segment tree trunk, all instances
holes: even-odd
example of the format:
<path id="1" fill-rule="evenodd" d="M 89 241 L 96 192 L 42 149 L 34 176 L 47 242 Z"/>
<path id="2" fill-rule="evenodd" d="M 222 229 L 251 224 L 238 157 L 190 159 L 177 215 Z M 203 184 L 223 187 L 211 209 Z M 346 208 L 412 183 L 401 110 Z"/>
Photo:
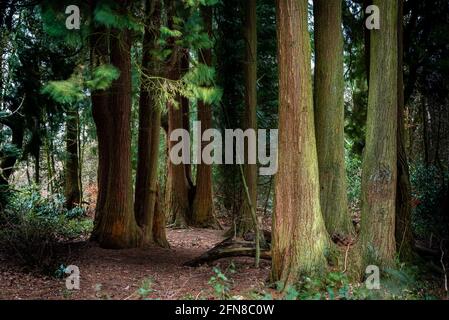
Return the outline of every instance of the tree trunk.
<path id="1" fill-rule="evenodd" d="M 257 102 L 257 23 L 256 0 L 247 0 L 245 3 L 245 14 L 244 33 L 246 54 L 244 67 L 245 85 L 245 119 L 244 121 L 246 129 L 252 129 L 257 130 L 257 113 L 256 115 Z M 244 174 L 244 178 L 248 187 L 249 199 L 244 189 L 243 192 L 243 202 L 236 232 L 238 236 L 242 236 L 246 233 L 254 230 L 254 225 L 251 213 L 251 204 L 256 211 L 257 207 L 257 164 L 248 164 L 248 159 L 245 154 Z"/>
<path id="2" fill-rule="evenodd" d="M 169 153 L 167 158 L 168 164 L 166 187 L 166 201 L 167 215 L 171 224 L 175 227 L 183 228 L 187 226 L 189 222 L 191 209 L 189 196 L 190 186 L 186 172 L 186 167 L 183 163 L 174 165 L 170 160 Z M 170 141 L 170 134 L 176 129 L 184 128 L 183 121 L 183 112 L 181 102 L 178 107 L 169 103 L 168 108 L 168 132 L 167 136 L 168 152 L 178 143 L 175 141 Z M 167 78 L 174 80 L 180 79 L 181 75 L 181 70 L 180 66 L 182 53 L 180 48 L 176 45 L 173 38 L 167 40 L 172 51 L 171 55 L 167 62 Z M 172 0 L 168 2 L 167 10 L 168 18 L 168 27 L 173 28 L 174 22 L 173 20 L 176 15 L 175 1 Z M 179 102 L 182 97 L 178 97 Z"/>
<path id="3" fill-rule="evenodd" d="M 400 259 L 410 259 L 412 255 L 413 241 L 413 237 L 411 225 L 411 189 L 407 156 L 405 145 L 405 138 L 406 138 L 404 122 L 405 113 L 404 98 L 403 63 L 403 0 L 398 0 L 398 90 L 397 94 L 398 100 L 397 104 L 398 106 L 397 151 L 397 176 L 396 217 L 396 244 Z"/>
<path id="4" fill-rule="evenodd" d="M 167 240 L 166 233 L 166 221 L 165 214 L 162 208 L 160 201 L 161 197 L 159 195 L 159 186 L 157 186 L 156 189 L 157 190 L 153 221 L 153 239 L 155 243 L 162 247 L 169 248 L 170 246 Z"/>
<path id="5" fill-rule="evenodd" d="M 0 164 L 0 210 L 2 210 L 7 203 L 7 199 L 9 186 L 9 177 L 13 174 L 15 165 L 18 159 L 17 154 L 12 154 L 3 158 Z M 24 137 L 24 126 L 20 124 L 23 122 L 20 120 L 19 124 L 14 123 L 10 123 L 8 126 L 10 127 L 12 134 L 12 138 L 11 142 L 18 150 L 22 149 Z"/>
<path id="6" fill-rule="evenodd" d="M 361 241 L 363 265 L 373 264 L 380 265 L 393 265 L 396 251 L 395 234 L 395 214 L 397 179 L 397 95 L 398 65 L 397 36 L 398 5 L 396 1 L 384 0 L 375 0 L 373 4 L 378 6 L 382 15 L 381 30 L 373 30 L 371 34 L 371 50 L 370 79 L 366 142 L 366 148 L 364 152 L 362 175 Z"/>
<path id="7" fill-rule="evenodd" d="M 275 185 L 275 212 L 273 217 L 272 262 L 272 282 L 280 281 L 284 286 L 297 281 L 302 273 L 313 273 L 322 271 L 326 266 L 325 252 L 329 249 L 330 241 L 327 235 L 320 207 L 318 161 L 317 157 L 313 113 L 313 104 L 310 61 L 311 57 L 308 27 L 308 0 L 276 0 L 277 14 L 278 53 L 279 75 L 279 135 L 278 154 L 279 162 Z"/>
<path id="8" fill-rule="evenodd" d="M 109 167 L 106 197 L 104 201 L 104 209 L 99 218 L 97 232 L 98 240 L 101 246 L 107 248 L 127 248 L 136 246 L 138 239 L 138 230 L 133 210 L 131 159 L 131 134 L 130 121 L 132 100 L 131 95 L 131 36 L 129 30 L 123 30 L 111 29 L 111 38 L 115 40 L 111 42 L 111 62 L 120 72 L 120 77 L 112 83 L 109 107 L 109 112 L 111 120 L 111 127 L 107 137 L 110 146 L 114 146 L 109 155 Z M 127 4 L 123 3 L 120 7 L 124 12 Z"/>
<path id="9" fill-rule="evenodd" d="M 197 165 L 196 184 L 196 188 L 195 195 L 192 207 L 192 222 L 195 226 L 208 228 L 207 227 L 219 228 L 219 224 L 215 218 L 214 211 L 213 195 L 212 176 L 212 169 L 211 165 L 202 163 Z M 212 113 L 211 106 L 199 100 L 198 105 L 198 120 L 201 124 L 201 137 L 205 130 L 212 128 Z M 203 6 L 201 9 L 201 13 L 205 27 L 210 37 L 212 37 L 212 8 Z M 199 58 L 200 62 L 208 66 L 212 66 L 212 49 L 204 49 L 199 51 Z M 201 150 L 209 143 L 201 141 Z"/>
<path id="10" fill-rule="evenodd" d="M 157 183 L 158 179 L 157 174 L 159 155 L 159 146 L 161 115 L 161 111 L 154 100 L 154 94 L 148 86 L 143 77 L 142 80 L 139 107 L 139 126 L 138 149 L 138 161 L 136 175 L 135 197 L 134 210 L 137 223 L 141 228 L 143 232 L 142 245 L 153 243 L 154 239 L 153 230 L 156 226 L 154 222 L 154 217 L 156 208 L 157 194 Z M 144 36 L 143 47 L 142 71 L 147 75 L 158 75 L 160 72 L 160 67 L 151 55 L 151 51 L 157 48 L 157 41 L 159 38 L 159 32 L 161 20 L 161 5 L 160 0 L 147 1 L 147 25 Z M 165 234 L 159 230 L 155 230 L 158 235 L 164 234 L 164 239 L 160 239 L 160 243 L 166 242 Z M 165 229 L 165 224 L 156 227 Z"/>
<path id="11" fill-rule="evenodd" d="M 92 114 L 96 126 L 98 155 L 97 186 L 98 190 L 96 204 L 94 224 L 94 228 L 91 237 L 92 240 L 97 240 L 99 231 L 99 224 L 100 218 L 104 212 L 104 208 L 108 191 L 108 185 L 111 147 L 111 141 L 108 136 L 112 126 L 111 117 L 108 109 L 110 101 L 110 89 L 98 91 L 92 91 Z M 103 27 L 99 27 L 93 29 L 90 41 L 91 49 L 91 68 L 93 69 L 105 63 L 110 63 L 108 45 L 109 31 Z M 92 7 L 92 12 L 96 8 Z"/>
<path id="12" fill-rule="evenodd" d="M 81 198 L 81 189 L 79 183 L 79 163 L 78 150 L 79 152 L 78 139 L 79 117 L 77 108 L 73 108 L 67 112 L 66 127 L 66 152 L 65 175 L 65 190 L 66 206 L 69 210 L 80 204 Z"/>
<path id="13" fill-rule="evenodd" d="M 344 153 L 344 86 L 343 63 L 342 8 L 342 0 L 314 0 L 315 42 L 315 81 L 314 90 L 316 139 L 319 166 L 320 184 L 320 203 L 327 230 L 330 235 L 338 234 L 345 235 L 351 233 L 351 223 L 348 209 L 347 188 Z"/>
<path id="14" fill-rule="evenodd" d="M 183 124 L 183 128 L 189 132 L 190 132 L 190 103 L 189 98 L 182 96 L 181 98 L 182 120 Z M 180 77 L 184 76 L 188 72 L 190 67 L 189 62 L 189 50 L 184 48 L 181 52 L 180 63 L 180 73 L 181 73 Z M 194 193 L 194 185 L 192 177 L 192 169 L 190 164 L 184 164 L 187 180 L 191 189 Z"/>

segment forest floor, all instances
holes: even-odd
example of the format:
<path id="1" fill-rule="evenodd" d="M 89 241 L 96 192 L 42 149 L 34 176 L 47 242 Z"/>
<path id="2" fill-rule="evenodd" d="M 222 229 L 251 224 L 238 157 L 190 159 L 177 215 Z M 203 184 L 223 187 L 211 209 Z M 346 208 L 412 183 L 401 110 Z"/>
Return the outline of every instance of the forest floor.
<path id="1" fill-rule="evenodd" d="M 86 241 L 78 243 L 67 264 L 77 265 L 80 270 L 80 290 L 66 290 L 65 280 L 39 274 L 27 272 L 13 264 L 0 255 L 0 299 L 114 299 L 123 300 L 141 299 L 143 291 L 146 298 L 155 299 L 211 299 L 218 298 L 212 286 L 209 282 L 210 278 L 215 275 L 213 265 L 223 272 L 227 271 L 232 261 L 235 272 L 227 272 L 226 275 L 229 279 L 230 294 L 236 298 L 250 298 L 253 293 L 267 292 L 266 284 L 269 276 L 270 261 L 262 261 L 259 269 L 254 268 L 254 258 L 243 258 L 222 259 L 215 262 L 211 265 L 205 265 L 195 268 L 182 266 L 185 262 L 200 255 L 224 239 L 224 231 L 190 228 L 181 230 L 173 229 L 167 229 L 167 236 L 171 249 L 156 248 L 121 250 L 106 250 Z"/>

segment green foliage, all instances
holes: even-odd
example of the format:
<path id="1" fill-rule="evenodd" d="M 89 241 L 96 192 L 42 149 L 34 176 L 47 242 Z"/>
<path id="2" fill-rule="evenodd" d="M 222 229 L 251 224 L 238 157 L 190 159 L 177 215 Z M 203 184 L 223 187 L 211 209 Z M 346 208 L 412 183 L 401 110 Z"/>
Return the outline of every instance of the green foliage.
<path id="1" fill-rule="evenodd" d="M 56 268 L 60 263 L 66 253 L 63 249 L 63 243 L 89 234 L 93 227 L 92 220 L 84 218 L 85 214 L 81 214 L 81 209 L 77 208 L 70 210 L 64 209 L 65 199 L 60 195 L 54 195 L 48 198 L 43 198 L 36 188 L 29 188 L 13 193 L 7 206 L 0 214 L 0 246 L 5 249 L 7 254 L 25 266 L 45 272 L 53 273 Z"/>
<path id="2" fill-rule="evenodd" d="M 449 180 L 449 172 L 432 165 L 427 166 L 419 161 L 411 167 L 412 202 L 412 224 L 414 232 L 418 237 L 427 238 L 432 234 L 445 239 L 449 233 L 448 227 L 449 223 L 448 215 L 442 207 L 442 203 L 447 195 L 447 184 Z"/>
<path id="3" fill-rule="evenodd" d="M 105 90 L 110 87 L 113 81 L 118 79 L 120 75 L 120 71 L 113 66 L 108 64 L 104 64 L 99 66 L 94 69 L 92 75 L 92 79 L 88 80 L 86 83 L 89 89 L 94 90 Z"/>
<path id="4" fill-rule="evenodd" d="M 148 296 L 155 291 L 152 288 L 153 282 L 154 282 L 152 278 L 148 277 L 142 281 L 142 283 L 140 287 L 137 291 L 138 296 L 142 299 L 148 299 Z"/>
<path id="5" fill-rule="evenodd" d="M 349 299 L 349 291 L 350 293 L 349 280 L 345 274 L 337 272 L 329 272 L 325 277 L 313 278 L 307 277 L 303 277 L 296 287 L 292 286 L 287 287 L 284 294 L 284 299 L 289 300 L 317 300 L 321 299 L 332 300 L 344 300 Z"/>
<path id="6" fill-rule="evenodd" d="M 94 20 L 99 23 L 107 27 L 114 28 L 122 30 L 127 29 L 136 31 L 141 32 L 143 31 L 143 27 L 141 23 L 139 23 L 138 19 L 131 14 L 130 11 L 126 11 L 126 14 L 122 12 L 120 6 L 118 2 L 110 1 L 105 0 L 99 3 L 95 9 L 94 14 Z"/>
<path id="7" fill-rule="evenodd" d="M 216 274 L 210 278 L 208 284 L 211 285 L 217 298 L 223 300 L 231 298 L 230 289 L 231 281 L 226 274 L 235 273 L 235 267 L 232 262 L 227 269 L 223 273 L 220 268 L 214 267 L 212 271 Z"/>
<path id="8" fill-rule="evenodd" d="M 361 191 L 361 183 L 362 163 L 361 158 L 353 152 L 353 142 L 346 140 L 345 147 L 345 164 L 347 180 L 348 192 L 347 190 L 349 205 L 354 209 L 358 209 L 360 205 Z"/>
<path id="9" fill-rule="evenodd" d="M 77 102 L 83 99 L 84 97 L 83 91 L 81 86 L 78 81 L 74 81 L 72 78 L 68 80 L 58 81 L 50 81 L 47 85 L 43 87 L 41 91 L 43 94 L 47 94 L 51 96 L 56 102 L 64 104 L 72 104 Z"/>
<path id="10" fill-rule="evenodd" d="M 373 290 L 367 289 L 365 283 L 351 283 L 346 274 L 339 272 L 330 272 L 322 277 L 311 278 L 306 276 L 301 278 L 301 281 L 294 286 L 288 286 L 282 293 L 282 299 L 289 300 L 377 300 L 381 299 L 390 300 L 390 299 L 399 300 L 430 299 L 434 298 L 427 293 L 432 290 L 432 286 L 430 282 L 421 279 L 419 272 L 417 267 L 410 267 L 401 263 L 397 269 L 385 269 L 382 273 L 380 290 Z M 284 287 L 277 283 L 277 289 L 280 290 Z"/>
<path id="11" fill-rule="evenodd" d="M 96 91 L 97 90 L 105 90 L 111 86 L 113 81 L 118 79 L 120 75 L 120 71 L 112 65 L 105 64 L 99 66 L 94 69 L 89 79 L 86 80 L 84 75 L 77 71 L 67 80 L 53 81 L 48 82 L 42 89 L 41 93 L 49 95 L 56 102 L 63 104 L 74 104 L 83 100 L 86 99 L 86 90 Z"/>

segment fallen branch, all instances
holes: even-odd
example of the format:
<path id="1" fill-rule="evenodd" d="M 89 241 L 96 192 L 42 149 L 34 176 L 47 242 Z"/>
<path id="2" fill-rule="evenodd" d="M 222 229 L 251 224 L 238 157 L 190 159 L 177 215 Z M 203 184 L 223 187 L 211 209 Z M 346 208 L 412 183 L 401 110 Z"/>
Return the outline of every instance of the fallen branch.
<path id="1" fill-rule="evenodd" d="M 195 267 L 205 263 L 209 263 L 216 260 L 223 258 L 243 256 L 254 257 L 256 250 L 256 244 L 253 242 L 234 240 L 232 238 L 228 238 L 221 242 L 217 245 L 200 256 L 183 264 L 186 266 Z M 271 252 L 268 247 L 260 248 L 260 258 L 269 260 L 271 257 Z"/>

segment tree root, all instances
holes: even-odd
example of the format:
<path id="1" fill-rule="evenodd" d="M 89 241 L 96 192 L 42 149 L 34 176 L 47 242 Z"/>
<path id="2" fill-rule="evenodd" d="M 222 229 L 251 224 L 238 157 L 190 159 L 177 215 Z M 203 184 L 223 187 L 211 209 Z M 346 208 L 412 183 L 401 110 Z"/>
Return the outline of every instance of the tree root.
<path id="1" fill-rule="evenodd" d="M 255 257 L 256 251 L 256 246 L 254 242 L 250 242 L 241 240 L 236 240 L 232 238 L 228 238 L 221 242 L 211 249 L 204 253 L 198 257 L 188 261 L 184 265 L 186 266 L 195 267 L 205 263 L 209 263 L 216 260 L 223 258 L 243 256 L 251 257 Z M 269 260 L 271 257 L 271 252 L 269 246 L 261 248 L 260 254 L 260 258 Z"/>

